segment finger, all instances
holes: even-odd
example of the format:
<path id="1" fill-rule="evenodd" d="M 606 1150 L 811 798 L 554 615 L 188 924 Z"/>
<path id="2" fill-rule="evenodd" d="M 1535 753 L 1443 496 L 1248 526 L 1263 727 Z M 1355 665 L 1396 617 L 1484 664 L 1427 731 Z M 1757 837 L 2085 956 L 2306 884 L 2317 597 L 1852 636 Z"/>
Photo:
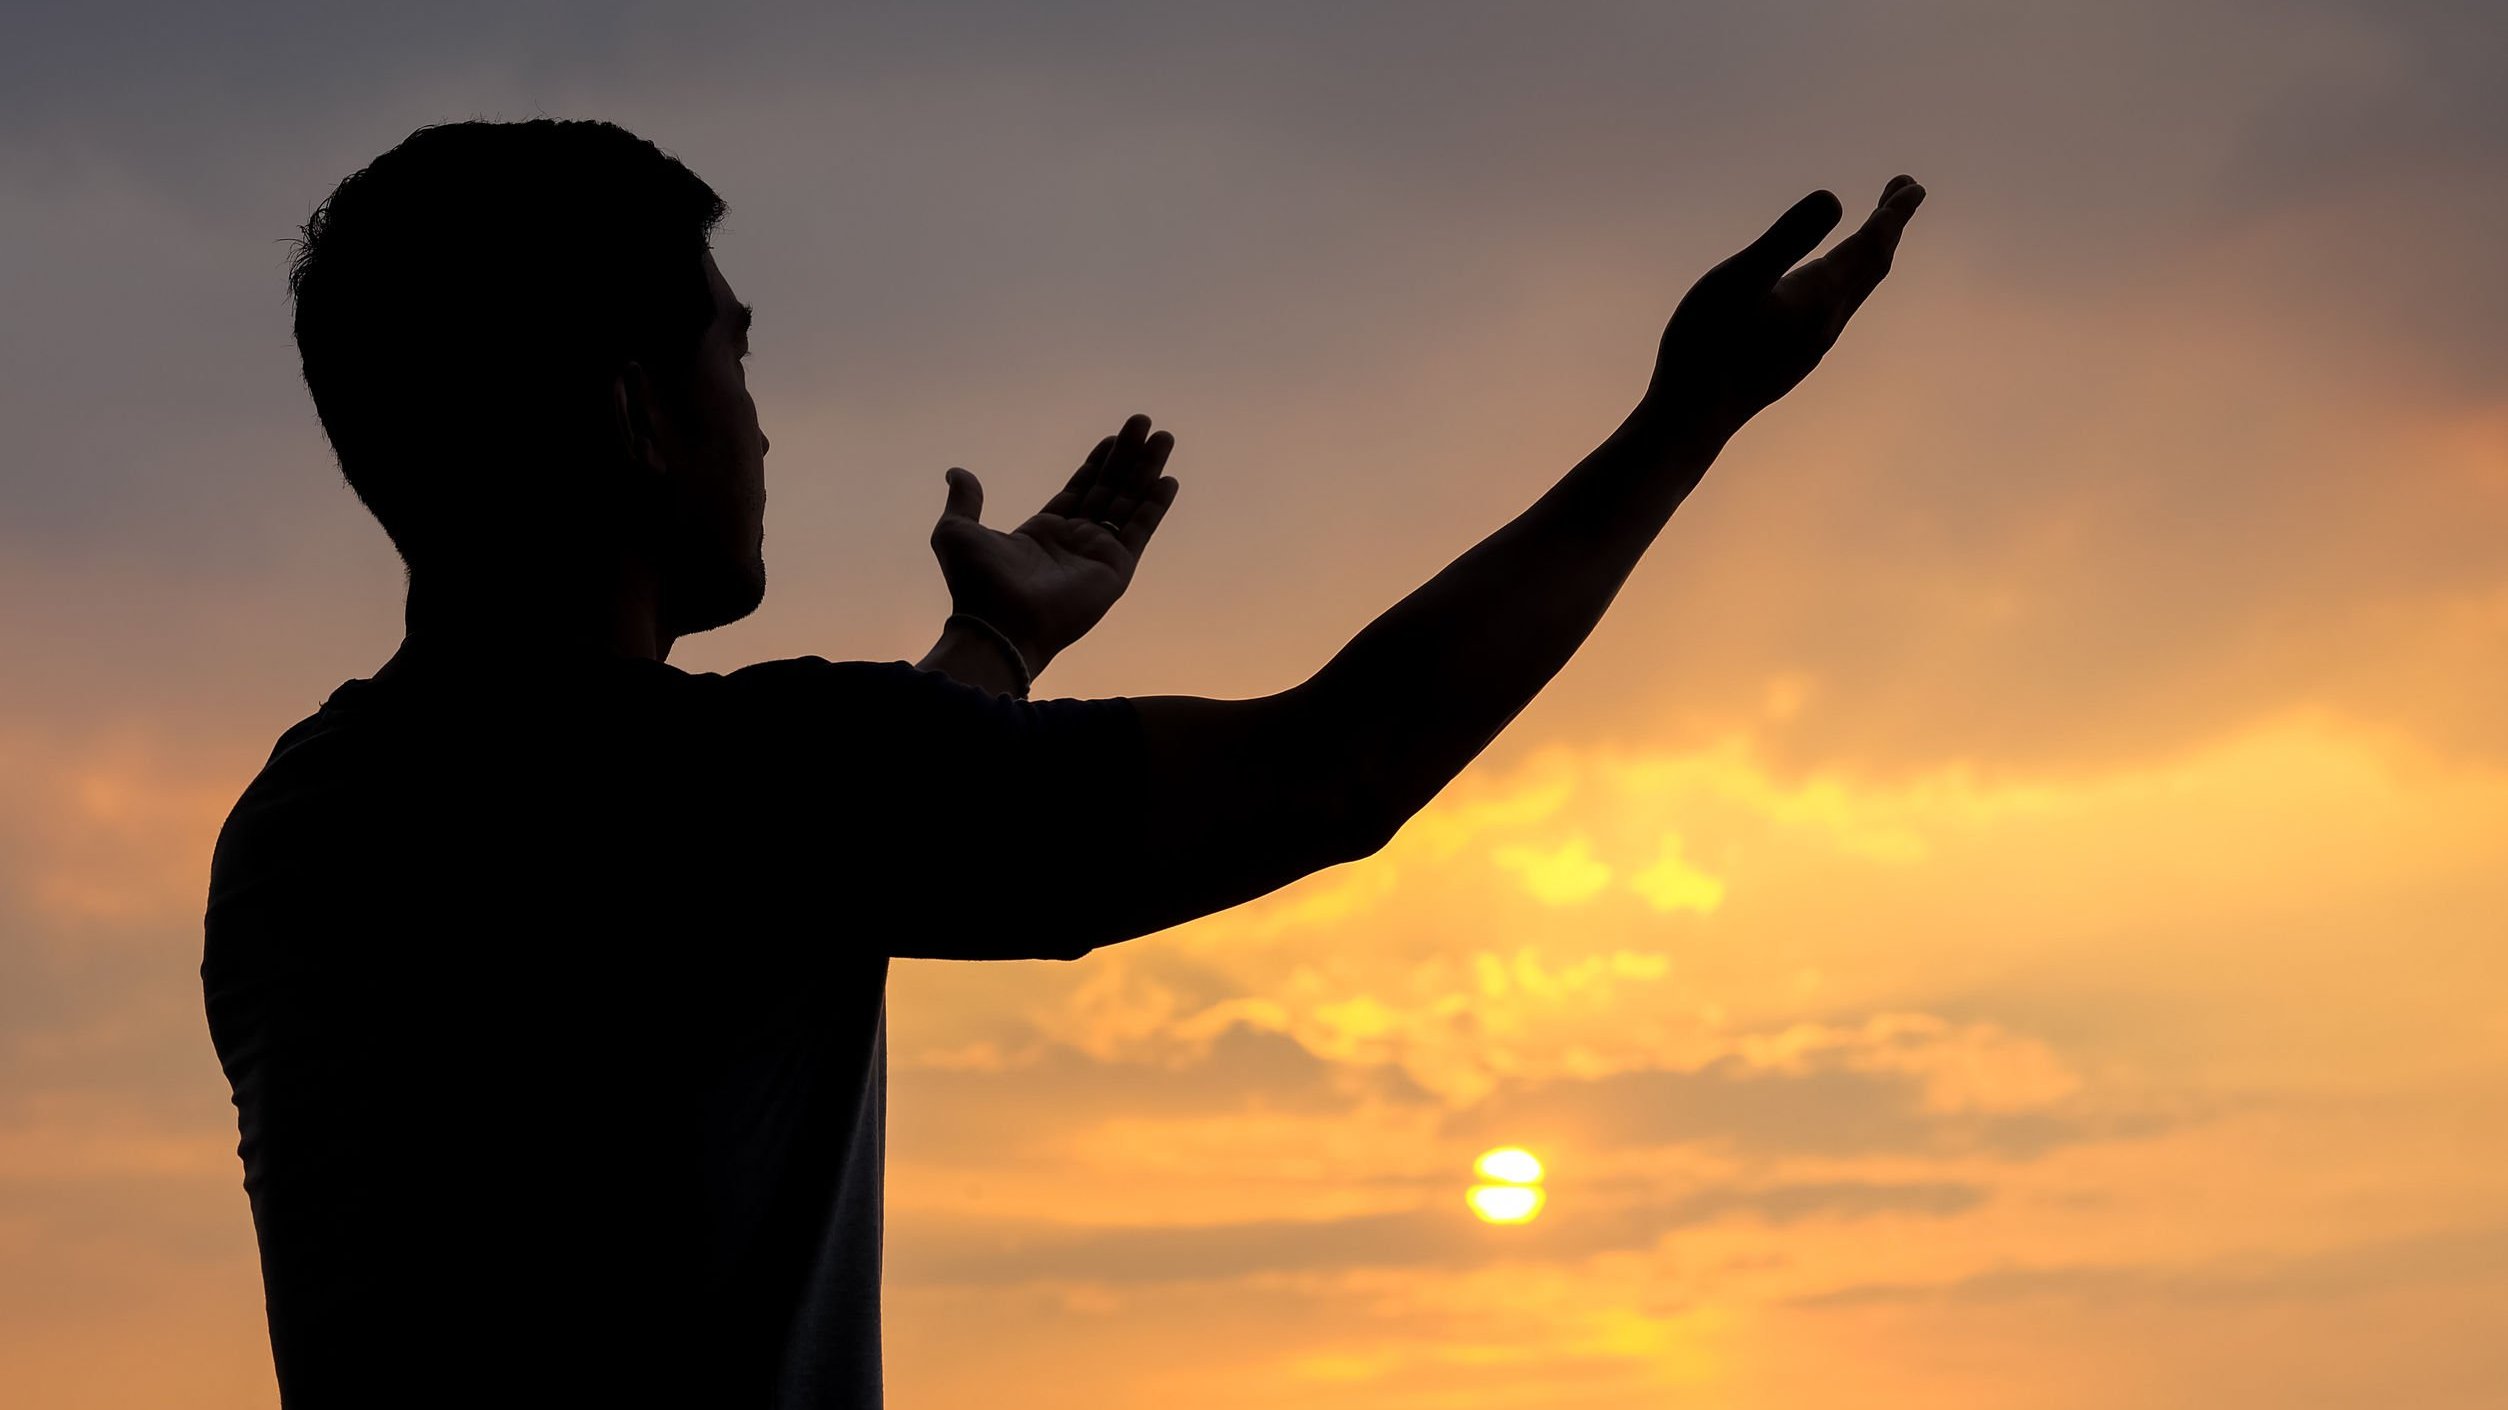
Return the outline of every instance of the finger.
<path id="1" fill-rule="evenodd" d="M 1794 204 L 1756 240 L 1709 272 L 1708 279 L 1733 293 L 1763 293 L 1821 242 L 1842 216 L 1842 207 L 1835 194 L 1819 189 Z"/>
<path id="2" fill-rule="evenodd" d="M 1134 555 L 1136 561 L 1176 496 L 1180 483 L 1173 477 L 1161 477 L 1152 488 L 1149 497 L 1134 510 L 1118 536 L 1124 547 Z"/>
<path id="3" fill-rule="evenodd" d="M 941 517 L 944 521 L 955 518 L 980 523 L 983 500 L 983 492 L 979 479 L 962 467 L 952 467 L 944 473 L 949 491 Z"/>
<path id="4" fill-rule="evenodd" d="M 1123 487 L 1136 499 L 1142 497 L 1156 484 L 1174 448 L 1175 439 L 1172 433 L 1161 430 L 1149 436 L 1134 459 L 1133 474 L 1128 477 Z"/>
<path id="5" fill-rule="evenodd" d="M 1901 233 L 1926 194 L 1923 187 L 1904 175 L 1892 179 L 1866 221 L 1823 258 L 1838 269 L 1842 285 L 1835 321 L 1840 328 L 1890 272 Z"/>
<path id="6" fill-rule="evenodd" d="M 1160 431 L 1151 436 L 1133 462 L 1140 467 L 1140 479 L 1118 487 L 1108 501 L 1098 509 L 1095 518 L 1122 526 L 1155 486 L 1173 449 L 1174 439 L 1170 433 Z"/>
<path id="7" fill-rule="evenodd" d="M 1888 271 L 1903 230 L 1927 193 L 1912 177 L 1902 175 L 1891 179 L 1876 206 L 1859 228 L 1843 240 L 1827 256 L 1854 274 L 1853 284 L 1868 292 Z"/>
<path id="8" fill-rule="evenodd" d="M 1043 512 L 1067 514 L 1075 510 L 1088 489 L 1102 473 L 1105 464 L 1118 438 L 1111 435 L 1100 440 L 1062 489 L 1045 504 Z"/>
<path id="9" fill-rule="evenodd" d="M 1150 438 L 1150 417 L 1137 413 L 1126 421 L 1119 432 L 1104 471 L 1082 496 L 1075 517 L 1088 518 L 1104 517 L 1104 510 L 1117 492 L 1130 484 L 1134 458 L 1142 453 Z"/>

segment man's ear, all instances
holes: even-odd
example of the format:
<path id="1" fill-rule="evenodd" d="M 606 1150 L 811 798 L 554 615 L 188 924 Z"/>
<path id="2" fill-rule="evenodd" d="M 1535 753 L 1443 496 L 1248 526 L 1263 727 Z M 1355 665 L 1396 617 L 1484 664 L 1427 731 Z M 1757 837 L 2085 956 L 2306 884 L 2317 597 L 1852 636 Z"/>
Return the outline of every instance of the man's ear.
<path id="1" fill-rule="evenodd" d="M 619 455 L 639 472 L 640 477 L 659 479 L 669 471 L 656 428 L 656 419 L 661 407 L 652 377 L 640 363 L 630 361 L 612 381 L 612 436 Z"/>

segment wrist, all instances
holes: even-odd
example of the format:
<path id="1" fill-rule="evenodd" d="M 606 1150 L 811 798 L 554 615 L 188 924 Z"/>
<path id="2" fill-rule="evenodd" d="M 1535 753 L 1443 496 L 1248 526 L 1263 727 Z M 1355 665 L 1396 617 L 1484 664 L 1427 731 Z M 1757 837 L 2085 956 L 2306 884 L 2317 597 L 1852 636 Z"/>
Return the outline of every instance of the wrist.
<path id="1" fill-rule="evenodd" d="M 1027 696 L 1042 664 L 982 614 L 954 612 L 945 623 L 939 641 L 918 665 L 998 695 Z"/>
<path id="2" fill-rule="evenodd" d="M 1621 425 L 1619 435 L 1648 449 L 1675 458 L 1712 461 L 1739 427 L 1728 426 L 1692 399 L 1666 394 L 1651 388 Z"/>
<path id="3" fill-rule="evenodd" d="M 973 640 L 986 643 L 999 655 L 1003 650 L 1005 640 L 1009 649 L 1015 650 L 1032 678 L 1041 674 L 1048 662 L 1059 654 L 1059 649 L 1046 644 L 1035 631 L 1012 613 L 996 609 L 960 606 L 953 603 L 951 619 L 944 627 L 969 634 Z"/>

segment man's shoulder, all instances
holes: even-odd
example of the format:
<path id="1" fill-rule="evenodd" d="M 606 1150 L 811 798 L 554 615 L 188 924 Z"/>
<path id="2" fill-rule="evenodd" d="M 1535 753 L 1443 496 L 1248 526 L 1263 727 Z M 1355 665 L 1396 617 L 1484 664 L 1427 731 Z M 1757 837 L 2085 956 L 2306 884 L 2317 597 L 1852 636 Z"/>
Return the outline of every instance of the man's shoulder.
<path id="1" fill-rule="evenodd" d="M 723 674 L 707 673 L 693 677 L 699 681 L 715 681 L 737 690 L 761 691 L 794 690 L 846 690 L 878 691 L 914 688 L 922 676 L 938 677 L 941 673 L 926 671 L 906 661 L 832 660 L 814 654 L 755 662 Z"/>
<path id="2" fill-rule="evenodd" d="M 901 712 L 923 720 L 952 715 L 951 705 L 966 712 L 1011 707 L 1021 703 L 907 661 L 835 660 L 809 655 L 756 662 L 723 674 L 692 677 L 741 708 L 795 708 L 820 716 L 830 711 L 871 716 Z"/>

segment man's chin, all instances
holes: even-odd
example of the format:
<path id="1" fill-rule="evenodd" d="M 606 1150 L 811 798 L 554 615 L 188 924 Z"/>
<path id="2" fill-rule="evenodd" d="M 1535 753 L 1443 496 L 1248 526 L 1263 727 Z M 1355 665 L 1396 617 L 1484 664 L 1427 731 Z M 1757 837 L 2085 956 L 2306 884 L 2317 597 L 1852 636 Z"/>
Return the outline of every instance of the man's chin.
<path id="1" fill-rule="evenodd" d="M 750 572 L 709 582 L 704 592 L 688 595 L 673 604 L 669 629 L 674 636 L 686 637 L 732 624 L 754 613 L 762 604 L 765 592 L 763 565 L 759 564 Z"/>

